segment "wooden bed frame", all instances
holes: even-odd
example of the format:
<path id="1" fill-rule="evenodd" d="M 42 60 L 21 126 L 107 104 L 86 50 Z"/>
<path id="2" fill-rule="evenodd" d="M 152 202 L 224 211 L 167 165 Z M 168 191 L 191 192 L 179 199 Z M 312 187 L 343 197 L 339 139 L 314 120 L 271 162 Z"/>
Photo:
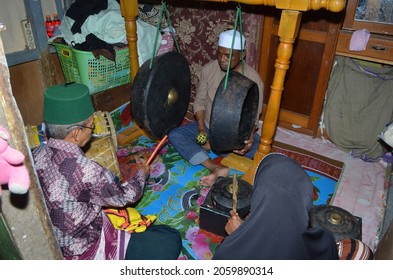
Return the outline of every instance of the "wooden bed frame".
<path id="1" fill-rule="evenodd" d="M 242 179 L 252 184 L 256 169 L 259 163 L 270 151 L 277 124 L 281 99 L 286 73 L 289 68 L 290 60 L 293 50 L 293 45 L 298 34 L 302 12 L 313 10 L 318 10 L 323 8 L 333 12 L 340 12 L 346 7 L 346 0 L 247 0 L 201 0 L 209 2 L 236 2 L 251 5 L 263 5 L 274 6 L 282 11 L 278 33 L 279 37 L 279 45 L 277 51 L 277 56 L 275 62 L 275 72 L 271 88 L 270 97 L 268 101 L 267 108 L 263 123 L 263 127 L 258 150 L 254 157 L 252 165 L 244 175 Z M 121 0 L 121 10 L 126 22 L 127 39 L 129 44 L 130 56 L 131 80 L 134 78 L 139 66 L 137 48 L 136 21 L 138 14 L 138 0 Z"/>

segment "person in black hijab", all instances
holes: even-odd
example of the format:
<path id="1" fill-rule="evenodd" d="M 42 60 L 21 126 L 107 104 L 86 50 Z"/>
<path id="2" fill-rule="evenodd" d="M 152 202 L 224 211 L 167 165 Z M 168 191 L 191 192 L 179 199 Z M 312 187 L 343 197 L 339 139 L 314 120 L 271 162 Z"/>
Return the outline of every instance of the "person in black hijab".
<path id="1" fill-rule="evenodd" d="M 226 229 L 229 235 L 216 249 L 212 259 L 218 260 L 222 259 L 267 260 L 287 260 L 338 259 L 338 253 L 334 237 L 328 232 L 321 228 L 309 228 L 309 213 L 313 204 L 313 185 L 308 175 L 297 162 L 282 154 L 273 153 L 266 156 L 259 164 L 254 180 L 249 216 L 243 221 L 232 211 Z"/>

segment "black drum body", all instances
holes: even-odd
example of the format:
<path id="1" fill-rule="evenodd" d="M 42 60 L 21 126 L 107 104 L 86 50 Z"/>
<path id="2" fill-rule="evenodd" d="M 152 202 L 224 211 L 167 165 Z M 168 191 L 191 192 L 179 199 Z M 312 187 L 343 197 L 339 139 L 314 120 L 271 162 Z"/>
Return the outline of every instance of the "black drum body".
<path id="1" fill-rule="evenodd" d="M 225 230 L 226 225 L 230 216 L 230 210 L 232 210 L 233 204 L 233 193 L 231 189 L 233 182 L 233 178 L 225 177 L 218 177 L 218 178 L 207 195 L 203 203 L 200 207 L 200 212 L 199 223 L 200 229 L 204 230 L 217 235 L 225 237 L 227 234 Z M 238 179 L 237 208 L 237 212 L 241 218 L 245 218 L 249 211 L 251 203 L 252 187 L 250 184 L 245 181 Z"/>
<path id="2" fill-rule="evenodd" d="M 355 239 L 362 240 L 362 225 L 361 218 L 357 217 L 353 215 L 347 211 L 339 207 L 328 205 L 318 205 L 313 207 L 310 212 L 310 226 L 323 228 L 331 232 L 334 237 L 336 242 L 345 239 Z"/>
<path id="3" fill-rule="evenodd" d="M 166 135 L 173 129 L 179 126 L 183 120 L 187 111 L 191 90 L 191 77 L 189 67 L 186 58 L 176 51 L 172 51 L 153 58 L 152 67 L 150 68 L 151 60 L 147 60 L 139 69 L 132 84 L 130 101 L 133 119 L 136 123 L 147 135 L 153 139 L 160 139 Z"/>
<path id="4" fill-rule="evenodd" d="M 225 88 L 226 75 L 222 80 L 217 90 L 213 103 L 210 121 L 209 136 L 210 144 L 213 151 L 220 153 L 230 152 L 234 150 L 241 150 L 244 146 L 244 141 L 250 138 L 251 133 L 255 126 L 258 110 L 259 96 L 259 92 L 257 84 L 243 75 L 234 71 L 230 71 L 228 77 L 226 89 Z"/>

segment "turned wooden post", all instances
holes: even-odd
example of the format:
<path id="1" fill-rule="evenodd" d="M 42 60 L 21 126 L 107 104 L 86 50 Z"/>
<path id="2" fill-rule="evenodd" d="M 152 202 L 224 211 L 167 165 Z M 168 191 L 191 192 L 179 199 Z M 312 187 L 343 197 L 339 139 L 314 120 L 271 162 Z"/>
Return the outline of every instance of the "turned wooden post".
<path id="1" fill-rule="evenodd" d="M 293 43 L 294 43 L 298 33 L 301 19 L 301 12 L 295 11 L 283 10 L 281 16 L 278 34 L 280 42 L 277 51 L 277 57 L 275 63 L 275 72 L 271 88 L 271 92 L 267 107 L 262 129 L 262 133 L 258 149 L 254 156 L 252 167 L 245 173 L 242 179 L 252 184 L 255 173 L 259 163 L 265 155 L 269 153 L 271 149 L 272 140 L 274 136 L 276 128 L 280 107 L 281 97 L 286 73 L 289 68 L 290 60 L 293 50 Z"/>
<path id="2" fill-rule="evenodd" d="M 125 25 L 128 43 L 129 47 L 130 69 L 131 81 L 133 81 L 136 74 L 139 68 L 138 52 L 137 47 L 137 28 L 136 21 L 138 14 L 138 0 L 121 0 L 120 4 L 121 6 L 121 13 L 125 20 Z"/>

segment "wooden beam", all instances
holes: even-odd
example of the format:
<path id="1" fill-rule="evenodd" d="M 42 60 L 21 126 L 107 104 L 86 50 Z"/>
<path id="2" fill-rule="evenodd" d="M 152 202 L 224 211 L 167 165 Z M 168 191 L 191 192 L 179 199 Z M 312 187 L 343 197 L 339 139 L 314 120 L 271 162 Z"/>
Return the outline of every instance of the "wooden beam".
<path id="1" fill-rule="evenodd" d="M 287 10 L 303 11 L 314 10 L 318 10 L 324 8 L 330 11 L 335 12 L 340 12 L 345 8 L 346 4 L 346 0 L 287 0 L 200 0 L 202 1 L 227 3 L 228 2 L 235 2 L 252 5 L 259 5 L 274 6 L 278 9 Z"/>

